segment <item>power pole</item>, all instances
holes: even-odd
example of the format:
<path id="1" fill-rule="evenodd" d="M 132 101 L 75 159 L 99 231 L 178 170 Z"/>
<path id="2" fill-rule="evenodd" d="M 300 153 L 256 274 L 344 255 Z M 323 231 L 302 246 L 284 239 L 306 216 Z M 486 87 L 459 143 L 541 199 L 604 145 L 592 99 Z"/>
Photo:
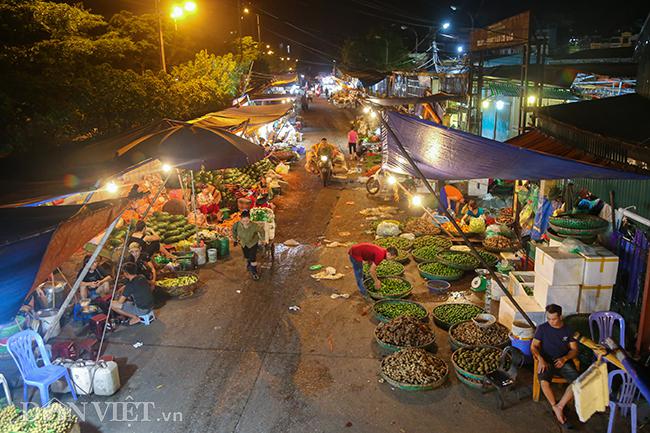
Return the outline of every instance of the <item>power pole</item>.
<path id="1" fill-rule="evenodd" d="M 242 50 L 243 52 L 242 45 L 242 15 L 241 0 L 237 0 L 237 13 L 238 27 L 239 49 L 239 53 L 241 57 L 243 55 Z"/>
<path id="2" fill-rule="evenodd" d="M 256 14 L 257 28 L 258 43 L 261 44 L 261 33 L 260 18 L 259 14 Z"/>
<path id="3" fill-rule="evenodd" d="M 158 18 L 159 42 L 160 48 L 161 66 L 164 73 L 167 73 L 166 62 L 164 48 L 164 42 L 162 26 L 162 19 L 160 9 L 160 0 L 155 0 L 155 6 L 156 14 Z"/>

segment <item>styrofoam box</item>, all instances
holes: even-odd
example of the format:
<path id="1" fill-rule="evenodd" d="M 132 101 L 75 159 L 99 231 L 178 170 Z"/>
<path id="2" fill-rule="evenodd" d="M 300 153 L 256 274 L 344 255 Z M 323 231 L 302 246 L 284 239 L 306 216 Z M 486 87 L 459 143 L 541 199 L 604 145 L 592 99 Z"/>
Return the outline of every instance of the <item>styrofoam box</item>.
<path id="1" fill-rule="evenodd" d="M 549 246 L 552 247 L 560 247 L 562 244 L 562 242 L 552 239 L 550 239 L 549 242 Z"/>
<path id="2" fill-rule="evenodd" d="M 489 179 L 477 179 L 473 180 L 468 180 L 468 195 L 476 197 L 482 197 L 487 194 L 488 190 L 489 183 Z"/>
<path id="3" fill-rule="evenodd" d="M 545 322 L 545 309 L 537 303 L 533 297 L 527 296 L 514 296 L 514 298 L 517 302 L 536 325 L 538 325 Z M 499 303 L 499 308 L 498 321 L 511 330 L 513 321 L 521 321 L 525 320 L 522 314 L 518 311 L 507 297 L 502 297 Z"/>
<path id="4" fill-rule="evenodd" d="M 604 247 L 594 247 L 595 253 L 579 253 L 585 259 L 582 284 L 588 286 L 611 286 L 615 284 L 616 280 L 619 262 L 619 258 Z"/>
<path id="5" fill-rule="evenodd" d="M 541 276 L 537 274 L 534 284 L 533 297 L 540 306 L 544 307 L 550 304 L 556 304 L 562 307 L 564 315 L 573 314 L 578 312 L 578 305 L 580 294 L 580 285 L 552 285 Z"/>
<path id="6" fill-rule="evenodd" d="M 578 310 L 579 313 L 591 313 L 599 311 L 609 311 L 613 292 L 613 286 L 581 286 Z"/>
<path id="7" fill-rule="evenodd" d="M 537 246 L 535 258 L 535 271 L 537 276 L 541 276 L 552 285 L 578 285 L 582 283 L 584 270 L 584 258 L 578 254 L 560 252 L 559 248 L 543 246 Z"/>
<path id="8" fill-rule="evenodd" d="M 524 289 L 524 287 L 529 287 L 531 290 L 534 286 L 535 272 L 531 271 L 513 271 L 509 273 L 508 288 L 511 293 L 516 296 L 529 296 Z"/>

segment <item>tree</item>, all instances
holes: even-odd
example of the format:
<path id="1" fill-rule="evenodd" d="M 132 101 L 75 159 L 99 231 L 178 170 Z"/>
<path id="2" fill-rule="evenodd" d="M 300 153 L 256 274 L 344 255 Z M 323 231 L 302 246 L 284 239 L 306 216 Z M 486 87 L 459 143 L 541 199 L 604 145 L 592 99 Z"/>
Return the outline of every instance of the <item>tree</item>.
<path id="1" fill-rule="evenodd" d="M 411 69 L 413 65 L 409 56 L 409 52 L 404 43 L 401 36 L 393 32 L 378 32 L 372 31 L 361 37 L 347 39 L 344 43 L 341 49 L 341 55 L 343 66 L 351 69 L 360 70 L 365 70 L 370 69 L 384 71 Z"/>

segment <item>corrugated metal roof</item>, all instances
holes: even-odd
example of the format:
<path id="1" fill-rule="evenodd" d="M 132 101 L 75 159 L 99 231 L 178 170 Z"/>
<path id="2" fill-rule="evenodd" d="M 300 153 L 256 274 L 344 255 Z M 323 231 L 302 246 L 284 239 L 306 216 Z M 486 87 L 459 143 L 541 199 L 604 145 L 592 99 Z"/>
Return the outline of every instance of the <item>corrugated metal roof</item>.
<path id="1" fill-rule="evenodd" d="M 498 82 L 488 81 L 484 84 L 490 93 L 490 96 L 498 96 L 519 97 L 522 91 L 522 87 L 518 84 L 510 82 L 496 81 Z M 578 100 L 579 98 L 567 89 L 545 86 L 542 93 L 544 99 L 571 100 Z M 533 86 L 529 86 L 528 90 L 528 94 L 535 94 L 536 90 Z"/>

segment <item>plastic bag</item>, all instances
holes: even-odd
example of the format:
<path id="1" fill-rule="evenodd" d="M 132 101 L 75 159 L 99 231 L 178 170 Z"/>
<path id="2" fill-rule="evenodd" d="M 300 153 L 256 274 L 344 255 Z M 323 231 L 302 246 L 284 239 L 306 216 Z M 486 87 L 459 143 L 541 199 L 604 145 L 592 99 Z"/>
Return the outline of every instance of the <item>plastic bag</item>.
<path id="1" fill-rule="evenodd" d="M 376 231 L 377 235 L 383 237 L 394 236 L 398 236 L 401 232 L 401 231 L 398 225 L 392 222 L 382 221 L 377 227 Z"/>
<path id="2" fill-rule="evenodd" d="M 281 162 L 276 166 L 275 171 L 279 174 L 288 174 L 290 169 L 289 166 Z"/>
<path id="3" fill-rule="evenodd" d="M 469 227 L 469 233 L 483 233 L 486 229 L 485 220 L 482 218 L 472 218 L 474 217 L 470 218 Z"/>
<path id="4" fill-rule="evenodd" d="M 402 238 L 404 238 L 412 241 L 415 240 L 416 236 L 412 233 L 403 233 L 399 236 Z"/>
<path id="5" fill-rule="evenodd" d="M 572 253 L 576 254 L 587 250 L 586 245 L 579 240 L 572 238 L 566 238 L 561 244 L 558 248 L 560 252 L 567 253 Z"/>
<path id="6" fill-rule="evenodd" d="M 498 224 L 490 224 L 486 229 L 485 237 L 487 238 L 495 236 L 502 234 L 501 233 L 502 226 Z"/>

